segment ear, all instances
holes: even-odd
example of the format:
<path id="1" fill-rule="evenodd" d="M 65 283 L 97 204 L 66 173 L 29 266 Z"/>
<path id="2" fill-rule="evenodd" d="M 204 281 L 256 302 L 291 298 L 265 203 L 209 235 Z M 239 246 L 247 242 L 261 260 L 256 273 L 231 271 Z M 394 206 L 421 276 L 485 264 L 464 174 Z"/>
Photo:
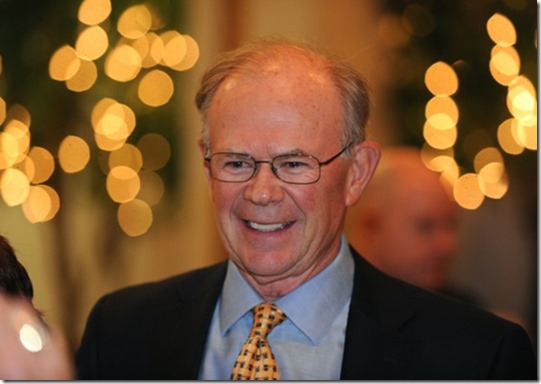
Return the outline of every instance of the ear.
<path id="1" fill-rule="evenodd" d="M 345 202 L 347 206 L 352 206 L 357 203 L 363 191 L 366 187 L 375 170 L 380 158 L 380 147 L 375 142 L 369 141 L 365 141 L 352 148 L 352 163 L 349 170 L 348 188 Z"/>
<path id="2" fill-rule="evenodd" d="M 203 159 L 208 155 L 209 151 L 209 148 L 207 144 L 201 139 L 198 142 L 198 144 L 202 157 L 204 165 L 205 173 L 207 177 L 208 180 L 210 180 L 210 173 L 209 166 L 208 162 Z"/>

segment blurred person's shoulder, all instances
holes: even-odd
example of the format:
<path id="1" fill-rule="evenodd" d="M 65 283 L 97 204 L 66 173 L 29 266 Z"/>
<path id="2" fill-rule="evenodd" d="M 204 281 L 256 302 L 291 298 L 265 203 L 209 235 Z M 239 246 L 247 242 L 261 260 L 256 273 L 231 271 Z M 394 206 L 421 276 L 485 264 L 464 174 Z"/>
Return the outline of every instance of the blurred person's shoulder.
<path id="1" fill-rule="evenodd" d="M 523 328 L 518 325 L 493 314 L 466 300 L 449 295 L 426 290 L 390 276 L 376 268 L 361 256 L 356 265 L 361 269 L 361 278 L 373 282 L 370 289 L 364 292 L 370 296 L 368 300 L 372 305 L 375 314 L 383 318 L 397 318 L 410 316 L 414 321 L 409 321 L 406 327 L 411 327 L 410 331 L 423 335 L 432 337 L 436 335 L 445 334 L 449 336 L 456 334 L 457 339 L 471 337 L 475 339 L 484 335 L 499 334 L 510 329 Z"/>

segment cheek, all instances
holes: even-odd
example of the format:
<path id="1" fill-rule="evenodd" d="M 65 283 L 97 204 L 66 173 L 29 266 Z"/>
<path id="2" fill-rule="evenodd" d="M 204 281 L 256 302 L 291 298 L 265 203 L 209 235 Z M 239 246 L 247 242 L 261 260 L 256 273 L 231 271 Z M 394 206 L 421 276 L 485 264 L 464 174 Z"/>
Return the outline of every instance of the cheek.
<path id="1" fill-rule="evenodd" d="M 312 214 L 313 218 L 323 222 L 323 225 L 327 226 L 334 222 L 340 224 L 345 214 L 345 200 L 343 190 L 343 186 L 329 183 L 328 184 L 320 183 L 322 184 L 316 183 L 310 190 L 305 193 L 295 196 L 295 200 L 300 208 L 309 216 Z"/>
<path id="2" fill-rule="evenodd" d="M 211 181 L 210 188 L 210 195 L 214 206 L 216 210 L 216 215 L 221 216 L 225 211 L 229 211 L 232 205 L 235 198 L 240 192 L 237 191 L 238 188 L 234 188 L 234 184 L 230 184 L 213 181 Z"/>
<path id="3" fill-rule="evenodd" d="M 313 208 L 317 206 L 317 202 L 322 199 L 322 190 L 314 186 L 317 184 L 313 184 L 315 185 L 295 186 L 296 188 L 286 189 L 286 195 L 290 196 L 291 198 L 298 206 L 308 208 Z"/>
<path id="4" fill-rule="evenodd" d="M 386 219 L 388 220 L 384 223 L 380 240 L 384 247 L 391 249 L 393 254 L 400 254 L 404 255 L 411 254 L 417 254 L 419 250 L 419 240 L 418 235 L 415 231 L 411 223 L 403 217 L 396 217 L 394 216 Z"/>

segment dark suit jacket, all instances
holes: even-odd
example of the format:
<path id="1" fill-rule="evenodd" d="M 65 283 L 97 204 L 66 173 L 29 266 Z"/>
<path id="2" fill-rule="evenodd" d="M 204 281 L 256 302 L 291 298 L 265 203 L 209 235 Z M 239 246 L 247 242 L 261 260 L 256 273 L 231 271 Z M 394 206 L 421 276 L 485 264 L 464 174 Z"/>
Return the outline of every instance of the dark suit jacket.
<path id="1" fill-rule="evenodd" d="M 519 326 L 457 301 L 427 292 L 387 276 L 373 267 L 353 250 L 355 263 L 354 285 L 349 314 L 341 375 L 341 379 L 501 379 L 537 379 L 536 359 L 526 333 Z M 78 377 L 82 379 L 197 379 L 212 315 L 224 280 L 227 264 L 223 262 L 214 266 L 198 270 L 162 281 L 123 289 L 100 299 L 92 311 L 76 358 Z"/>

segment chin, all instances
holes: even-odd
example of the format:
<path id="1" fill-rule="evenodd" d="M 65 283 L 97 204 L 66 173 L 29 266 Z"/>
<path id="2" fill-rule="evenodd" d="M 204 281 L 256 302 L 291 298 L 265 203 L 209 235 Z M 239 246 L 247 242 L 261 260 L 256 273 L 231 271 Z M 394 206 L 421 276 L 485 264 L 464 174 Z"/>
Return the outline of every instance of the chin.
<path id="1" fill-rule="evenodd" d="M 244 257 L 239 258 L 244 269 L 249 273 L 253 275 L 267 276 L 280 275 L 287 271 L 290 267 L 291 264 L 288 257 L 286 260 L 283 256 L 277 255 L 256 253 L 258 254 L 247 255 Z"/>

